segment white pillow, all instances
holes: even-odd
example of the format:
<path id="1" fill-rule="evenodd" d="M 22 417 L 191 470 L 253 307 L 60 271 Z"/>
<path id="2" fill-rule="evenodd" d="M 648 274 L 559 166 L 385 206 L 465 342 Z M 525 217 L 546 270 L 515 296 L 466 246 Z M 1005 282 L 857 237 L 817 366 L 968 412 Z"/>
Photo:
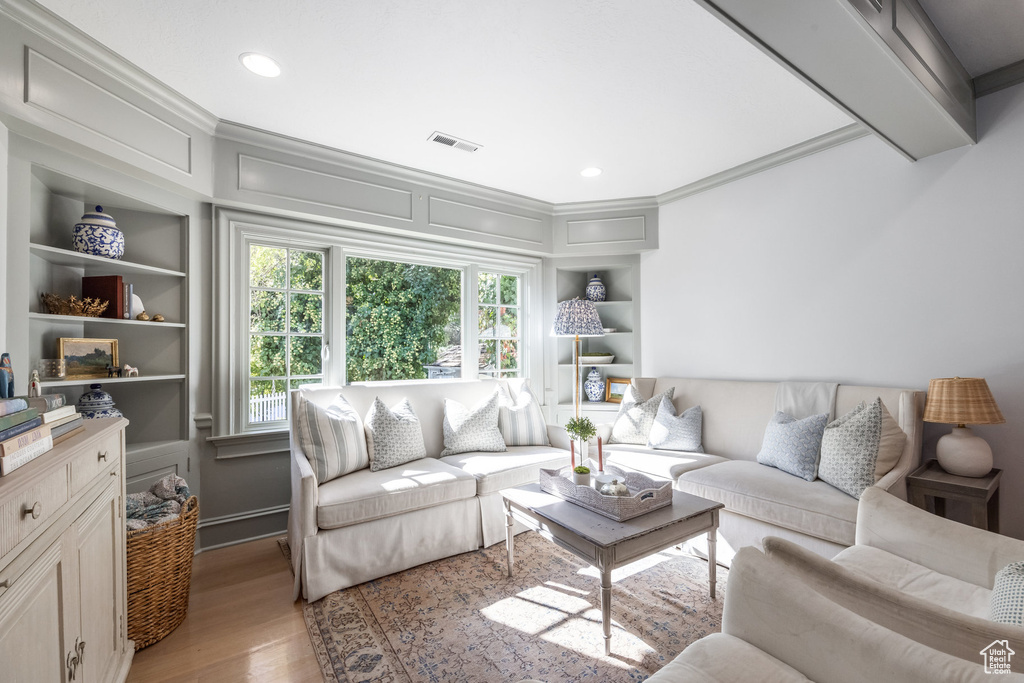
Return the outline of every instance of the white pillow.
<path id="1" fill-rule="evenodd" d="M 366 442 L 371 471 L 378 471 L 400 465 L 410 461 L 426 457 L 426 450 L 419 419 L 415 414 L 407 397 L 392 408 L 388 408 L 377 396 L 365 419 Z"/>
<path id="2" fill-rule="evenodd" d="M 546 423 L 539 403 L 527 384 L 523 383 L 514 400 L 509 389 L 500 384 L 498 419 L 498 426 L 506 446 L 529 446 L 533 445 L 548 446 L 549 442 Z"/>
<path id="3" fill-rule="evenodd" d="M 659 449 L 699 453 L 703 453 L 702 440 L 702 410 L 700 404 L 689 408 L 680 415 L 676 415 L 676 410 L 671 399 L 665 396 L 661 401 L 648 437 L 647 447 Z"/>
<path id="4" fill-rule="evenodd" d="M 359 416 L 345 398 L 339 395 L 334 403 L 326 408 L 320 406 L 304 398 L 299 398 L 296 419 L 298 442 L 313 468 L 318 483 L 324 483 L 345 474 L 366 468 L 369 463 L 363 426 Z"/>
<path id="5" fill-rule="evenodd" d="M 441 457 L 468 452 L 506 452 L 506 444 L 498 427 L 499 401 L 499 393 L 497 388 L 491 396 L 471 410 L 459 402 L 451 399 L 444 399 L 443 437 L 445 446 Z"/>
<path id="6" fill-rule="evenodd" d="M 627 390 L 614 423 L 608 443 L 647 445 L 649 434 L 660 406 L 662 398 L 667 397 L 671 399 L 674 393 L 674 386 L 644 402 L 635 386 L 630 385 Z"/>

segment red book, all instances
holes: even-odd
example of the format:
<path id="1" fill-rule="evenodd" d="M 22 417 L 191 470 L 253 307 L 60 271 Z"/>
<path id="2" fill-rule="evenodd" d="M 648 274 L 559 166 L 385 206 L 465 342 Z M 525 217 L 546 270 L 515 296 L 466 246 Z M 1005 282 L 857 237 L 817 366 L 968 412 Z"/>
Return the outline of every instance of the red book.
<path id="1" fill-rule="evenodd" d="M 106 318 L 122 318 L 124 310 L 124 299 L 122 277 L 118 275 L 109 275 L 105 276 L 82 277 L 82 297 L 108 301 L 108 306 L 100 316 Z"/>

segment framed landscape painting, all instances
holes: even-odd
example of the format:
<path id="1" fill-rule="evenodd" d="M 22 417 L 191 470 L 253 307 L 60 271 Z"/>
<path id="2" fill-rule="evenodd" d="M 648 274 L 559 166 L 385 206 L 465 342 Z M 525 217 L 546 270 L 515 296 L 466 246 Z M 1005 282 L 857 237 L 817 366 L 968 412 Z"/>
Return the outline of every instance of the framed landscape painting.
<path id="1" fill-rule="evenodd" d="M 613 403 L 621 403 L 622 400 L 631 382 L 631 378 L 608 378 L 606 385 L 606 392 L 605 401 Z"/>
<path id="2" fill-rule="evenodd" d="M 70 379 L 97 378 L 106 377 L 108 365 L 118 367 L 118 339 L 71 338 L 58 338 L 58 356 L 66 361 L 66 377 Z"/>

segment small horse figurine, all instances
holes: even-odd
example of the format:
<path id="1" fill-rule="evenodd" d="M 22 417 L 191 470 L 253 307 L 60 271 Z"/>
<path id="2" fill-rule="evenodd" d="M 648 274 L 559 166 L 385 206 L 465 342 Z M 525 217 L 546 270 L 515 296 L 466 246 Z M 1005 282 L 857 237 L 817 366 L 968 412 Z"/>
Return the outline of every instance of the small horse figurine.
<path id="1" fill-rule="evenodd" d="M 125 377 L 139 377 L 139 372 L 137 367 L 133 367 L 126 363 L 123 369 Z"/>
<path id="2" fill-rule="evenodd" d="M 111 365 L 107 365 L 107 377 L 122 377 L 122 372 L 121 368 Z"/>

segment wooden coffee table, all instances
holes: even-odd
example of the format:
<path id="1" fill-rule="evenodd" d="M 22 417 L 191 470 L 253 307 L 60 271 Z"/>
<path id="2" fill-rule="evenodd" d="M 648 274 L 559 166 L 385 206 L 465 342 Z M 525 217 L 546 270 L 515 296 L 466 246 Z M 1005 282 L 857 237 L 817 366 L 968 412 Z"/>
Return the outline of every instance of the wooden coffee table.
<path id="1" fill-rule="evenodd" d="M 508 575 L 513 576 L 514 522 L 519 522 L 596 567 L 601 573 L 601 606 L 606 655 L 611 653 L 611 574 L 614 569 L 678 544 L 703 533 L 708 535 L 708 563 L 710 596 L 715 599 L 716 579 L 716 536 L 722 504 L 679 491 L 674 491 L 671 505 L 623 522 L 616 521 L 542 491 L 538 483 L 502 490 L 507 519 L 507 553 Z"/>

